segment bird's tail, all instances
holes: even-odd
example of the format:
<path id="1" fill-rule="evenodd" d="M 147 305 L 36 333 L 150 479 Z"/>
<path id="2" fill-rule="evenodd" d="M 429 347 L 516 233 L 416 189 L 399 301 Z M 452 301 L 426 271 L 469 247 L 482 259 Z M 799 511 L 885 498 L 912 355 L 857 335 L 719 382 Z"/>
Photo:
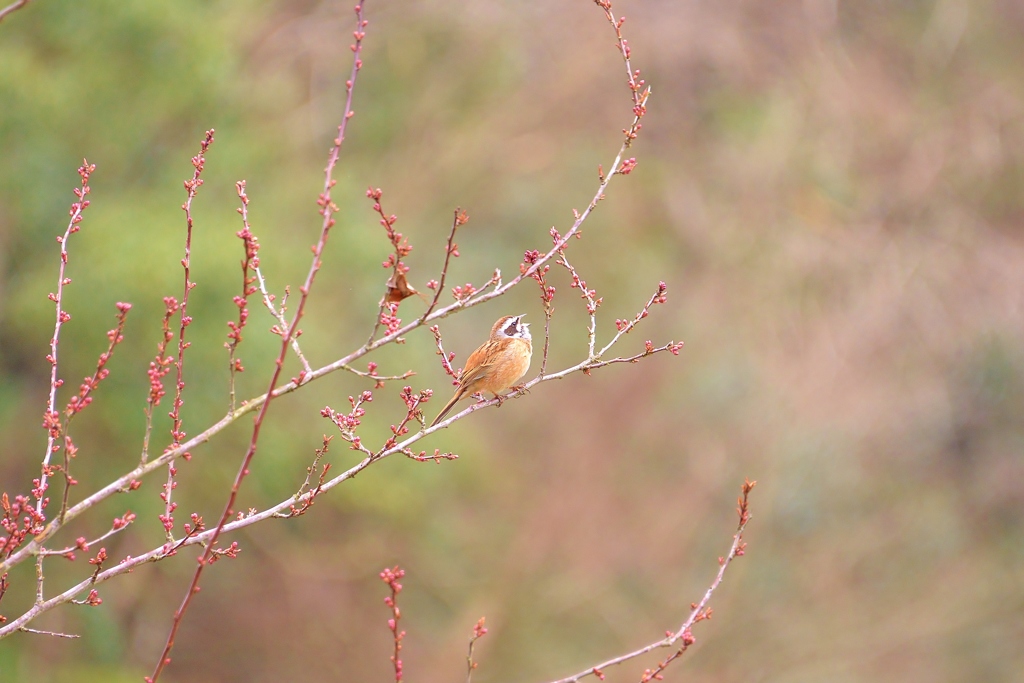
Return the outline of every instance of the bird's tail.
<path id="1" fill-rule="evenodd" d="M 434 426 L 444 418 L 464 395 L 464 392 L 461 387 L 453 396 L 430 425 L 430 428 Z"/>

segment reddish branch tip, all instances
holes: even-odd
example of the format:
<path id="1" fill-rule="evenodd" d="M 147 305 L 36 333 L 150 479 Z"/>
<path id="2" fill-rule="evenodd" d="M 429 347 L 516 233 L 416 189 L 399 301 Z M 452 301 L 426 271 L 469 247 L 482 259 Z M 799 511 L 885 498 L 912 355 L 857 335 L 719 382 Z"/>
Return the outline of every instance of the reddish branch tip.
<path id="1" fill-rule="evenodd" d="M 391 595 L 385 598 L 384 603 L 392 609 L 392 617 L 388 619 L 388 627 L 393 632 L 394 646 L 393 654 L 390 658 L 393 663 L 396 683 L 401 683 L 403 676 L 403 668 L 402 661 L 399 656 L 402 646 L 401 641 L 407 633 L 399 630 L 398 623 L 401 617 L 401 613 L 397 605 L 397 595 L 403 589 L 398 580 L 405 576 L 405 571 L 398 566 L 392 568 L 385 568 L 380 574 L 380 578 L 391 588 Z"/>
<path id="2" fill-rule="evenodd" d="M 737 503 L 738 505 L 737 510 L 739 517 L 739 522 L 741 527 L 745 525 L 749 520 L 750 516 L 749 511 L 749 504 L 748 499 L 750 493 L 756 485 L 758 481 L 745 479 L 741 489 L 741 495 L 738 499 Z M 742 554 L 741 551 L 736 554 Z"/>
<path id="3" fill-rule="evenodd" d="M 488 633 L 488 630 L 485 626 L 485 617 L 481 617 L 477 623 L 474 627 L 473 636 L 474 639 L 478 639 L 482 637 Z"/>
<path id="4" fill-rule="evenodd" d="M 107 559 L 107 554 L 105 548 L 101 548 L 95 557 L 89 560 L 89 564 L 94 565 L 98 567 Z"/>
<path id="5" fill-rule="evenodd" d="M 234 404 L 234 388 L 233 373 L 245 371 L 241 360 L 235 357 L 237 347 L 242 341 L 242 333 L 248 319 L 248 297 L 258 291 L 256 270 L 259 266 L 259 240 L 251 231 L 247 214 L 249 200 L 245 191 L 246 185 L 245 180 L 236 182 L 236 190 L 242 204 L 238 211 L 242 215 L 243 229 L 237 232 L 236 236 L 244 242 L 245 258 L 241 261 L 242 279 L 242 293 L 232 298 L 239 311 L 237 321 L 228 321 L 229 332 L 225 344 L 229 351 L 229 369 L 232 375 L 231 387 L 232 408 Z"/>

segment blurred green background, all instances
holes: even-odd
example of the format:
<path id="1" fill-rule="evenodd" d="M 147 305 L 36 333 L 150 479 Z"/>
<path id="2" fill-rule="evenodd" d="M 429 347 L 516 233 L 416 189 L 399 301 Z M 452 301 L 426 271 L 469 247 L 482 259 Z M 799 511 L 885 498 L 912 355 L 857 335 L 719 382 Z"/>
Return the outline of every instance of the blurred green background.
<path id="1" fill-rule="evenodd" d="M 178 638 L 170 681 L 388 680 L 390 639 L 379 569 L 399 562 L 408 572 L 402 599 L 407 679 L 444 682 L 464 676 L 466 639 L 482 614 L 491 631 L 479 645 L 477 682 L 552 680 L 655 639 L 679 622 L 710 581 L 734 529 L 734 499 L 745 476 L 756 480 L 748 556 L 732 567 L 691 652 L 667 672 L 671 681 L 1012 681 L 1024 663 L 1024 5 L 1013 0 L 617 2 L 637 65 L 654 89 L 631 176 L 617 179 L 572 251 L 576 267 L 605 300 L 598 326 L 603 340 L 665 279 L 670 299 L 623 343 L 622 353 L 639 351 L 644 340 L 685 339 L 684 352 L 541 385 L 526 398 L 469 418 L 422 443 L 462 455 L 439 466 L 392 458 L 325 496 L 299 520 L 260 524 L 239 535 L 241 557 L 213 566 Z M 72 239 L 60 370 L 70 392 L 92 369 L 119 300 L 133 302 L 125 339 L 93 404 L 76 423 L 78 497 L 133 467 L 141 448 L 147 364 L 156 349 L 163 296 L 181 296 L 182 185 L 205 128 L 218 130 L 197 201 L 185 429 L 194 435 L 223 415 L 228 403 L 225 337 L 240 284 L 236 179 L 247 179 L 251 220 L 272 289 L 302 283 L 318 224 L 315 201 L 345 88 L 353 19 L 349 2 L 38 0 L 0 23 L 0 430 L 0 490 L 26 492 L 44 449 L 44 411 L 58 247 L 82 156 L 97 164 L 83 230 Z M 453 207 L 469 211 L 450 283 L 484 282 L 496 266 L 513 275 L 525 249 L 545 247 L 552 224 L 564 231 L 595 189 L 597 164 L 609 164 L 629 117 L 628 93 L 610 29 L 591 2 L 369 2 L 365 60 L 334 197 L 342 210 L 304 323 L 303 347 L 315 367 L 331 362 L 366 339 L 381 290 L 387 243 L 363 193 L 373 184 L 413 245 L 410 280 L 419 287 L 437 274 Z M 136 681 L 151 670 L 193 566 L 187 554 L 101 586 L 102 607 L 55 609 L 32 626 L 83 634 L 75 642 L 21 634 L 0 642 L 0 679 L 46 681 Z M 296 490 L 328 424 L 318 413 L 368 386 L 338 372 L 274 404 L 240 508 L 267 506 Z M 247 442 L 248 418 L 203 446 L 180 472 L 178 522 L 192 511 L 215 519 Z M 138 523 L 105 545 L 115 559 L 159 544 L 160 479 L 154 477 L 58 537 L 95 536 L 127 508 L 139 513 Z M 499 315 L 527 311 L 537 329 L 543 312 L 529 282 L 506 297 L 443 322 L 446 344 L 461 363 Z M 552 364 L 560 368 L 585 354 L 583 305 L 556 270 Z M 417 370 L 411 386 L 449 392 L 428 333 L 375 356 L 383 373 Z M 254 303 L 244 342 L 241 396 L 262 393 L 276 349 L 269 316 Z M 380 442 L 404 410 L 393 385 L 371 403 L 363 439 Z M 18 615 L 32 600 L 33 569 L 14 571 L 2 613 Z M 50 592 L 89 573 L 83 558 L 46 564 Z M 611 681 L 635 681 L 650 661 L 607 672 Z M 355 461 L 338 439 L 328 457 L 337 471 Z M 158 412 L 156 450 L 167 442 L 169 398 Z M 401 311 L 410 320 L 424 305 L 410 298 Z"/>

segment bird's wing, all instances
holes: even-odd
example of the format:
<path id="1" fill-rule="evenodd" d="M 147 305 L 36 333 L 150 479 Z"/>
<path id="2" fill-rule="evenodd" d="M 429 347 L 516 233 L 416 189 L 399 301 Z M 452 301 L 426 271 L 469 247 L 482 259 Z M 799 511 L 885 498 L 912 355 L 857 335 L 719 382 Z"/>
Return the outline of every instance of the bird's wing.
<path id="1" fill-rule="evenodd" d="M 460 379 L 460 388 L 464 387 L 468 387 L 474 382 L 484 376 L 488 368 L 494 365 L 493 361 L 479 365 L 474 368 L 468 373 L 463 375 Z"/>

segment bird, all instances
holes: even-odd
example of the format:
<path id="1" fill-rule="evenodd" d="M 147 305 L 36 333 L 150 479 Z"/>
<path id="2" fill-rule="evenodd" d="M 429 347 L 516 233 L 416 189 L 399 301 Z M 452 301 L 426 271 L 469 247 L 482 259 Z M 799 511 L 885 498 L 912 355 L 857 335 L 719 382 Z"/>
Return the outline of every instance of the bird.
<path id="1" fill-rule="evenodd" d="M 488 340 L 474 351 L 467 360 L 454 395 L 430 425 L 434 426 L 444 418 L 460 399 L 484 390 L 491 392 L 501 401 L 500 393 L 510 388 L 527 373 L 532 359 L 532 339 L 529 329 L 529 324 L 521 322 L 525 314 L 513 316 L 503 316 L 494 323 Z"/>

